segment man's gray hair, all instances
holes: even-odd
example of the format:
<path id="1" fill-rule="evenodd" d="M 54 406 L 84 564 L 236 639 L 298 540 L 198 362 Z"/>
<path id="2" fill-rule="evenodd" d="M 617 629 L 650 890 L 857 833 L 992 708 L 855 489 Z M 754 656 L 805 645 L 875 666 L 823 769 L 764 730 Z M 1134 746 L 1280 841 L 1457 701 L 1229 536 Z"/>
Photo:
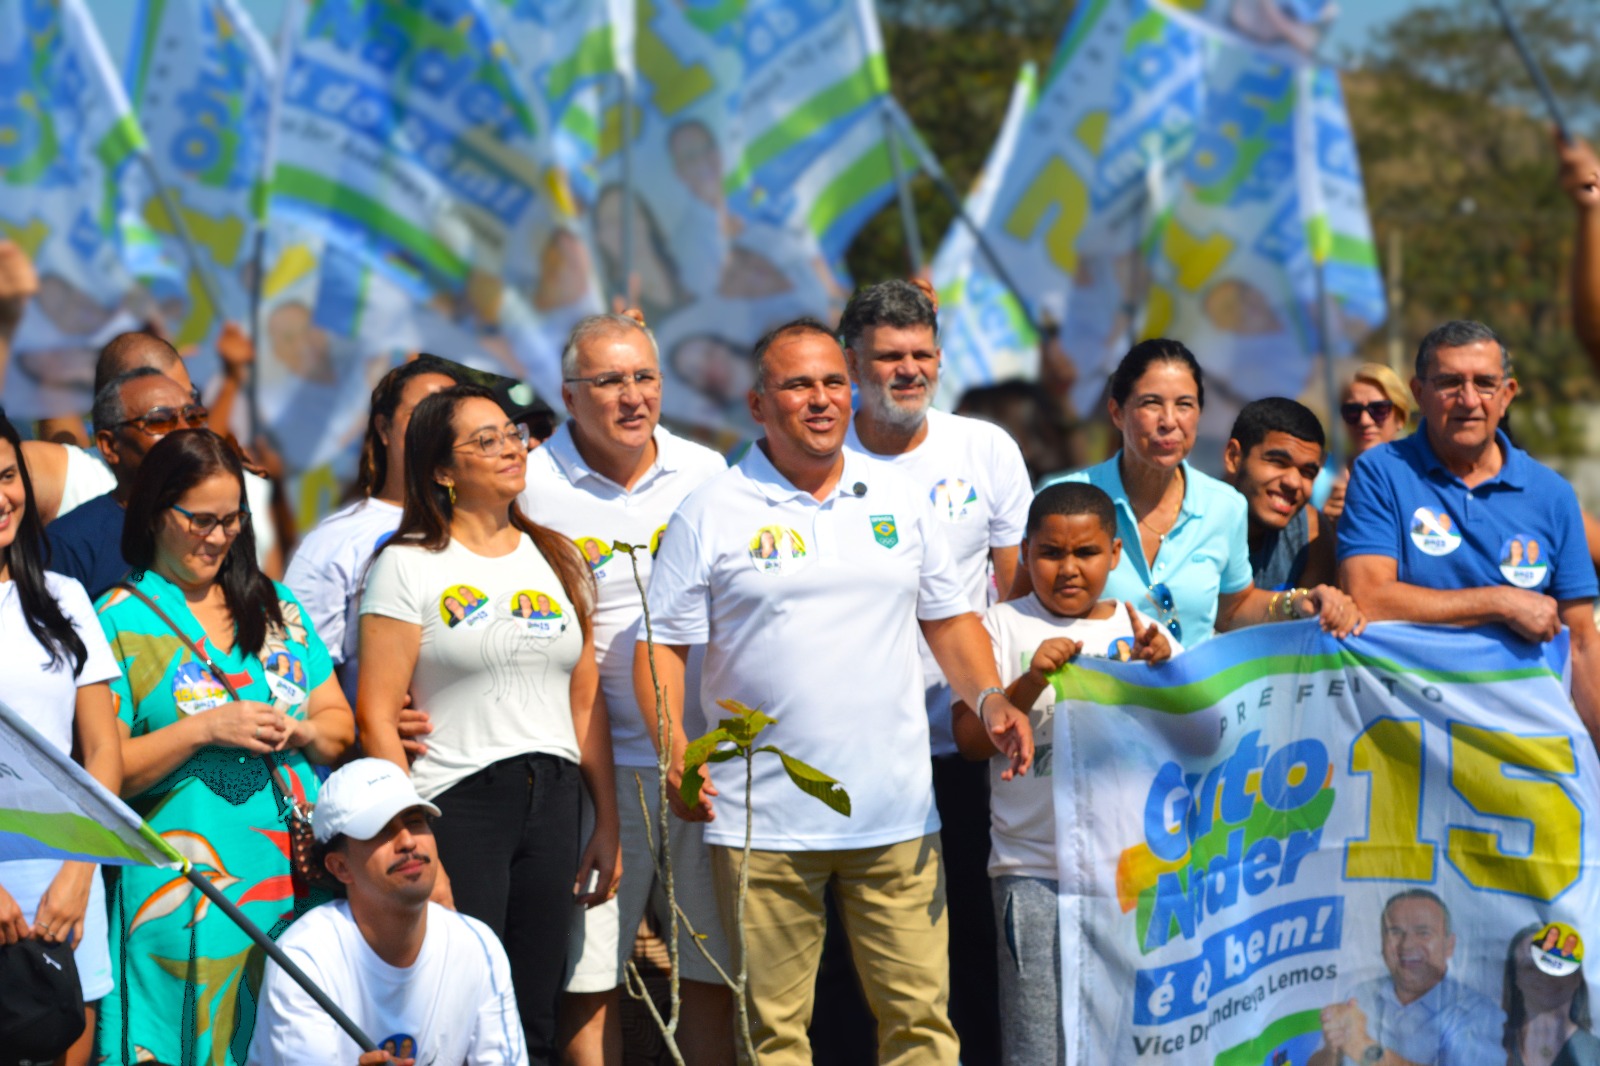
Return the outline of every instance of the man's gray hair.
<path id="1" fill-rule="evenodd" d="M 841 315 L 838 332 L 846 348 L 857 348 L 862 334 L 867 329 L 882 326 L 901 328 L 928 326 L 937 340 L 938 333 L 937 312 L 933 303 L 921 289 L 907 281 L 894 279 L 860 289 L 852 296 Z"/>
<path id="2" fill-rule="evenodd" d="M 608 312 L 588 316 L 579 321 L 570 333 L 561 358 L 562 379 L 572 379 L 578 377 L 578 363 L 580 351 L 585 344 L 632 330 L 643 334 L 649 341 L 652 352 L 659 366 L 660 358 L 658 344 L 651 330 L 631 317 L 620 313 Z"/>
<path id="3" fill-rule="evenodd" d="M 1508 378 L 1512 373 L 1511 355 L 1505 345 L 1490 327 L 1480 322 L 1469 320 L 1453 320 L 1433 329 L 1420 341 L 1415 360 L 1415 376 L 1421 380 L 1426 380 L 1436 353 L 1440 348 L 1456 348 L 1482 342 L 1492 343 L 1498 346 L 1501 354 L 1501 371 Z"/>
<path id="4" fill-rule="evenodd" d="M 91 418 L 94 431 L 111 430 L 129 418 L 121 395 L 123 387 L 133 381 L 148 377 L 164 377 L 161 371 L 152 367 L 144 366 L 121 372 L 111 377 L 96 393 L 93 402 Z"/>

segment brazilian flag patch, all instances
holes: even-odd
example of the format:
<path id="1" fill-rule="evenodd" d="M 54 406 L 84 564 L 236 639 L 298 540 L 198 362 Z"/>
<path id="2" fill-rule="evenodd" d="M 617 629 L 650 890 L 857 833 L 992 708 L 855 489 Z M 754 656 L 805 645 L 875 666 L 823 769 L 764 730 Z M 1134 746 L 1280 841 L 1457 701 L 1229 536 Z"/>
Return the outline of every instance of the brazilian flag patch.
<path id="1" fill-rule="evenodd" d="M 898 535 L 894 515 L 872 515 L 871 520 L 874 535 L 879 544 L 887 548 L 891 548 L 898 544 Z"/>

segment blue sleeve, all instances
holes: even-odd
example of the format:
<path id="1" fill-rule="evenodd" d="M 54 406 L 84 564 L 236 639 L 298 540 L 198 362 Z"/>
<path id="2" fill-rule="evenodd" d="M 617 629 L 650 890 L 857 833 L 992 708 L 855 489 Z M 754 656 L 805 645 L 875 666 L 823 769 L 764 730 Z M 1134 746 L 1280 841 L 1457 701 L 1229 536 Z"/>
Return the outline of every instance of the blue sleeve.
<path id="1" fill-rule="evenodd" d="M 1549 594 L 1558 601 L 1595 598 L 1600 588 L 1588 546 L 1581 509 L 1571 485 L 1562 480 L 1554 501 L 1558 542 Z"/>
<path id="2" fill-rule="evenodd" d="M 1485 997 L 1478 997 L 1481 1001 L 1472 1009 L 1465 1009 L 1465 1004 L 1451 1010 L 1441 1029 L 1438 1066 L 1503 1066 L 1506 1060 L 1505 1050 L 1501 1043 L 1506 1015 L 1499 1007 Z"/>
<path id="3" fill-rule="evenodd" d="M 1356 459 L 1346 491 L 1344 511 L 1337 524 L 1337 557 L 1340 562 L 1359 555 L 1376 555 L 1398 560 L 1402 557 L 1396 525 L 1405 519 L 1396 513 L 1398 504 L 1387 477 L 1374 460 L 1374 452 L 1370 452 Z"/>
<path id="4" fill-rule="evenodd" d="M 1227 540 L 1226 562 L 1220 576 L 1219 590 L 1221 594 L 1229 595 L 1245 591 L 1253 582 L 1253 570 L 1250 560 L 1248 540 L 1248 505 L 1242 495 L 1230 490 L 1225 501 L 1227 525 L 1220 532 Z"/>

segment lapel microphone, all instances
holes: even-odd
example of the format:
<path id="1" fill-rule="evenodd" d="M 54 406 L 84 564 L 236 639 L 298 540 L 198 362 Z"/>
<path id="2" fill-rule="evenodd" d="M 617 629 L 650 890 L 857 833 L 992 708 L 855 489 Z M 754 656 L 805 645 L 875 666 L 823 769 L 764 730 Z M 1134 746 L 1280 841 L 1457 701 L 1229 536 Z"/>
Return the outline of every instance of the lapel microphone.
<path id="1" fill-rule="evenodd" d="M 859 481 L 853 484 L 852 491 L 853 495 L 859 498 L 865 496 L 867 492 L 867 486 L 862 482 Z"/>

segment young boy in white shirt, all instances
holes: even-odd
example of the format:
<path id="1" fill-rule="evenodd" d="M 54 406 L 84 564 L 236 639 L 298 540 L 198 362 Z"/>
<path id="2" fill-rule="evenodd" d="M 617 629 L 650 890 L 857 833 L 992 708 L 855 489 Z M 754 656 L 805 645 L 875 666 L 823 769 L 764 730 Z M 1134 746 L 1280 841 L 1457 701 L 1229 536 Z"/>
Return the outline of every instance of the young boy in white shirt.
<path id="1" fill-rule="evenodd" d="M 957 702 L 952 709 L 954 737 L 967 758 L 991 760 L 991 857 L 988 865 L 998 933 L 1002 1060 L 1005 1066 L 1048 1066 L 1065 1062 L 1060 1013 L 1061 985 L 1053 783 L 1053 716 L 1056 699 L 1047 676 L 1080 655 L 1160 663 L 1182 648 L 1174 638 L 1130 605 L 1101 599 L 1108 577 L 1121 559 L 1114 504 L 1106 493 L 1090 484 L 1061 482 L 1046 488 L 1032 500 L 1019 556 L 1035 590 L 1026 597 L 992 606 L 985 617 L 1006 696 L 1015 707 L 1028 707 L 1037 745 L 1033 773 L 1005 782 L 999 776 L 1005 765 L 967 704 Z"/>

